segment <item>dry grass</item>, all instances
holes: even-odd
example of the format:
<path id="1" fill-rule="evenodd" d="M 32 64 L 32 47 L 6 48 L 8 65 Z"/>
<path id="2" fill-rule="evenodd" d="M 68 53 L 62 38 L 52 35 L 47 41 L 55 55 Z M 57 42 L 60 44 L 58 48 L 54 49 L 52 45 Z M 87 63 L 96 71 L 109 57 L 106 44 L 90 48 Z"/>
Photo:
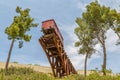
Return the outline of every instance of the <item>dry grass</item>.
<path id="1" fill-rule="evenodd" d="M 84 74 L 84 70 L 78 70 L 77 73 L 83 75 Z M 88 70 L 87 73 L 87 75 L 91 74 L 93 72 Z"/>
<path id="2" fill-rule="evenodd" d="M 29 67 L 36 71 L 46 73 L 52 73 L 52 71 L 50 67 L 40 66 L 31 65 L 23 64 L 10 63 L 9 66 L 10 68 L 10 66 L 19 67 Z M 4 62 L 0 62 L 0 68 L 4 68 L 5 67 L 5 63 Z"/>
<path id="3" fill-rule="evenodd" d="M 9 67 L 11 66 L 18 67 L 29 67 L 36 71 L 46 73 L 52 73 L 52 71 L 50 67 L 42 66 L 38 66 L 25 64 L 19 64 L 15 63 L 11 63 L 10 62 Z M 0 68 L 4 68 L 5 67 L 5 63 L 4 62 L 0 62 Z M 84 73 L 84 71 L 82 70 L 78 70 L 77 73 L 83 75 Z M 90 74 L 91 72 L 92 71 L 87 71 L 87 74 Z"/>

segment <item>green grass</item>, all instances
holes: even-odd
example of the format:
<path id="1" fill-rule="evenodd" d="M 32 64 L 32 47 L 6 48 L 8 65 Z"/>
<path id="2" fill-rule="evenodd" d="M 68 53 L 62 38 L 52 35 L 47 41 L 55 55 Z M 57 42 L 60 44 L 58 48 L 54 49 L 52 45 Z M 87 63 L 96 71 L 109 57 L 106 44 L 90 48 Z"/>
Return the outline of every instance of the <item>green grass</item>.
<path id="1" fill-rule="evenodd" d="M 54 78 L 52 74 L 47 74 L 39 72 L 35 72 L 33 69 L 29 68 L 22 68 L 10 67 L 8 70 L 7 74 L 5 76 L 4 71 L 3 69 L 0 69 L 0 80 L 120 80 L 120 75 L 116 75 L 114 76 L 110 75 L 104 76 L 100 75 L 97 71 L 94 71 L 92 74 L 88 75 L 85 79 L 83 75 L 73 74 L 75 75 L 70 75 L 67 77 L 61 78 L 63 79 L 55 78 Z"/>
<path id="2" fill-rule="evenodd" d="M 33 69 L 29 68 L 22 68 L 10 67 L 8 70 L 7 74 L 5 76 L 4 71 L 2 68 L 0 71 L 0 80 L 54 80 L 54 77 L 50 76 L 47 74 L 33 71 Z"/>

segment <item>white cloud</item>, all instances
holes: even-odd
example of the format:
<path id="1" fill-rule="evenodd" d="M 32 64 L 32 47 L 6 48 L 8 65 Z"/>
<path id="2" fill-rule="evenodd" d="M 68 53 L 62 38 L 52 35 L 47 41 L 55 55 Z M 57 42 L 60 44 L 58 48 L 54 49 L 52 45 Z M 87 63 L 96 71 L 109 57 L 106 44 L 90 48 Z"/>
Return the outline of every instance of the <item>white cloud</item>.
<path id="1" fill-rule="evenodd" d="M 70 55 L 72 55 L 78 53 L 77 50 L 78 52 L 78 48 L 73 45 L 67 45 L 66 48 L 67 53 Z"/>
<path id="2" fill-rule="evenodd" d="M 84 65 L 85 55 L 82 55 L 78 54 L 78 50 L 79 48 L 74 47 L 71 42 L 71 45 L 67 45 L 66 48 L 67 55 L 68 55 L 71 61 L 76 69 L 83 69 Z M 96 60 L 95 59 L 100 57 L 100 55 L 98 54 L 93 54 L 91 58 L 89 59 L 88 60 L 87 65 L 88 63 L 88 67 L 89 65 L 92 61 L 92 60 Z M 99 46 L 98 48 L 100 48 Z"/>
<path id="3" fill-rule="evenodd" d="M 85 56 L 83 55 L 79 55 L 78 53 L 78 49 L 80 49 L 76 47 L 72 44 L 74 43 L 73 41 L 71 44 L 67 45 L 65 49 L 67 53 L 67 54 L 69 57 L 71 61 L 77 70 L 78 69 L 82 69 L 84 65 L 84 60 Z"/>
<path id="4" fill-rule="evenodd" d="M 74 42 L 78 40 L 77 36 L 75 35 L 74 31 L 77 25 L 73 24 L 75 25 L 64 25 L 64 28 L 63 26 L 59 27 L 61 31 L 63 31 L 69 36 L 65 36 L 65 37 L 69 38 L 70 41 Z M 64 35 L 62 36 L 64 37 Z"/>
<path id="5" fill-rule="evenodd" d="M 95 45 L 95 49 L 99 51 L 101 50 L 101 48 L 100 44 L 96 44 L 98 45 Z"/>
<path id="6" fill-rule="evenodd" d="M 77 70 L 78 69 L 82 69 L 84 66 L 85 55 L 73 55 L 73 57 L 72 55 L 70 59 L 71 61 Z"/>
<path id="7" fill-rule="evenodd" d="M 107 50 L 107 51 L 112 52 L 116 52 L 120 51 L 119 49 L 120 47 L 115 45 L 118 39 L 117 35 L 115 34 L 113 30 L 110 29 L 109 31 L 108 29 L 106 42 Z"/>
<path id="8" fill-rule="evenodd" d="M 82 3 L 80 0 L 77 4 L 77 8 L 78 8 L 83 11 L 87 10 L 86 9 L 86 5 L 88 5 L 86 3 Z"/>

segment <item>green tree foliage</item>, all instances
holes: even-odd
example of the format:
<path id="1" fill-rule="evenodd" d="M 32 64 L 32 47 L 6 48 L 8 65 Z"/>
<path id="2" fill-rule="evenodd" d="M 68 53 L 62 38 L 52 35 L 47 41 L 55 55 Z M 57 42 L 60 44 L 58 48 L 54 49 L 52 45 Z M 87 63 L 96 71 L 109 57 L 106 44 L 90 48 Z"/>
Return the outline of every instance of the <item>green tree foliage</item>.
<path id="1" fill-rule="evenodd" d="M 87 4 L 86 10 L 87 8 L 86 12 L 83 13 L 83 17 L 82 17 L 90 27 L 90 29 L 91 29 L 94 36 L 95 38 L 96 36 L 96 38 L 101 45 L 103 49 L 103 53 L 104 55 L 102 68 L 103 70 L 103 74 L 106 75 L 105 71 L 106 69 L 106 56 L 107 58 L 106 49 L 105 41 L 106 37 L 106 33 L 109 28 L 109 25 L 107 20 L 108 18 L 107 17 L 108 13 L 110 10 L 110 8 L 109 7 L 101 6 L 97 1 L 95 2 L 91 2 L 88 6 Z"/>
<path id="2" fill-rule="evenodd" d="M 89 25 L 90 30 L 91 28 L 92 34 L 98 41 L 101 45 L 103 49 L 103 56 L 104 54 L 103 59 L 103 66 L 102 64 L 103 75 L 106 75 L 105 71 L 106 69 L 106 61 L 107 63 L 106 59 L 107 55 L 106 51 L 106 47 L 105 43 L 106 43 L 105 39 L 107 38 L 106 35 L 107 30 L 111 29 L 114 30 L 114 31 L 117 35 L 119 38 L 119 42 L 116 44 L 120 44 L 120 13 L 119 13 L 114 9 L 110 9 L 110 7 L 102 6 L 96 1 L 95 2 L 91 2 L 90 4 L 86 6 L 86 10 L 84 13 L 83 11 L 82 18 L 86 23 L 84 24 L 88 23 L 86 24 Z M 79 45 L 79 43 L 76 43 L 76 45 Z"/>
<path id="3" fill-rule="evenodd" d="M 29 13 L 30 11 L 30 9 L 26 8 L 28 9 L 22 10 L 19 6 L 18 8 L 17 6 L 16 11 L 19 15 L 14 17 L 14 21 L 13 22 L 10 26 L 5 29 L 5 33 L 8 35 L 8 39 L 11 40 L 11 39 L 14 40 L 12 39 L 21 40 L 30 41 L 31 37 L 31 35 L 29 35 L 25 32 L 30 31 L 31 26 L 32 27 L 35 27 L 39 24 L 33 23 L 34 19 L 30 17 Z"/>
<path id="4" fill-rule="evenodd" d="M 78 25 L 78 26 L 75 30 L 75 34 L 76 34 L 79 40 L 79 42 L 78 40 L 75 44 L 76 47 L 79 47 L 80 45 L 79 54 L 87 55 L 85 57 L 84 70 L 84 74 L 86 77 L 87 72 L 86 74 L 87 64 L 87 58 L 91 58 L 90 57 L 94 52 L 95 54 L 96 49 L 95 51 L 94 47 L 96 43 L 96 41 L 93 35 L 92 34 L 91 30 L 89 26 L 83 19 L 79 18 L 78 19 L 77 17 L 76 22 Z"/>
<path id="5" fill-rule="evenodd" d="M 38 24 L 37 23 L 33 23 L 34 19 L 30 17 L 29 12 L 30 12 L 30 8 L 29 10 L 28 8 L 23 10 L 19 7 L 18 8 L 17 6 L 16 11 L 18 14 L 17 16 L 14 16 L 14 19 L 11 25 L 5 29 L 5 33 L 8 35 L 8 39 L 11 40 L 12 40 L 12 41 L 8 55 L 7 62 L 6 61 L 5 71 L 7 71 L 8 66 L 10 58 L 10 57 L 14 43 L 15 40 L 19 40 L 20 41 L 19 44 L 19 48 L 21 48 L 23 43 L 23 40 L 27 42 L 29 42 L 31 38 L 31 35 L 27 34 L 28 31 L 30 31 L 31 27 L 37 27 Z"/>

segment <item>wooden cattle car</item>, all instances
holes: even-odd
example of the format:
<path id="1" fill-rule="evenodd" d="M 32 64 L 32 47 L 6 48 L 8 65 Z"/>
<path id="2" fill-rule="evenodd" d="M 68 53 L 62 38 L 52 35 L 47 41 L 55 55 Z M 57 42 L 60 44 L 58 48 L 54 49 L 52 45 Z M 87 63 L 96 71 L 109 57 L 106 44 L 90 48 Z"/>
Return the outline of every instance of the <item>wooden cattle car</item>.
<path id="1" fill-rule="evenodd" d="M 54 30 L 55 32 L 58 36 L 62 43 L 63 43 L 63 38 L 59 30 L 55 21 L 53 20 L 55 19 L 52 19 L 44 21 L 42 23 L 42 30 L 44 34 L 51 34 L 50 31 L 50 30 Z"/>

